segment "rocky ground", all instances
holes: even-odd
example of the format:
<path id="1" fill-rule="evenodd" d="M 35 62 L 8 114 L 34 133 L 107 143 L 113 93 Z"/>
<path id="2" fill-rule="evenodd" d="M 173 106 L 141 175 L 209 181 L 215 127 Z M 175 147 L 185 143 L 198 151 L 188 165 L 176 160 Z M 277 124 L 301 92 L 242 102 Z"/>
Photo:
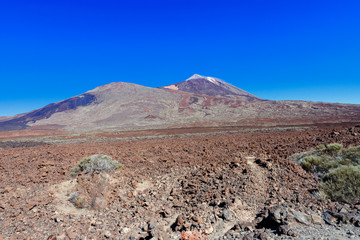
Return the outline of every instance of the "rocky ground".
<path id="1" fill-rule="evenodd" d="M 360 202 L 347 205 L 321 200 L 318 193 L 318 181 L 312 176 L 287 158 L 293 154 L 304 151 L 320 144 L 338 142 L 345 146 L 360 145 L 360 126 L 355 124 L 333 125 L 308 128 L 263 130 L 259 132 L 251 132 L 185 136 L 127 141 L 112 141 L 108 133 L 105 142 L 90 142 L 67 144 L 32 143 L 17 141 L 3 141 L 0 146 L 0 239 L 272 239 L 360 239 Z M 125 166 L 111 174 L 82 172 L 77 177 L 69 178 L 70 169 L 84 157 L 99 153 L 108 155 Z M 68 200 L 75 191 L 82 197 L 82 201 L 75 205 Z"/>

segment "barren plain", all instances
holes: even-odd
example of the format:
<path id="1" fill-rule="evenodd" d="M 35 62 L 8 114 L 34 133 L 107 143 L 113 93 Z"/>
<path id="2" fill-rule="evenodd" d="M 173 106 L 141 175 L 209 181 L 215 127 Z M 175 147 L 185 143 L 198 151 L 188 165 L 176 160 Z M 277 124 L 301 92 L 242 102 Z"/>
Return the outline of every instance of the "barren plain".
<path id="1" fill-rule="evenodd" d="M 58 131 L 22 131 L 1 133 L 0 154 L 0 239 L 285 239 L 360 239 L 360 202 L 352 204 L 341 204 L 327 200 L 321 200 L 317 194 L 319 188 L 317 179 L 310 173 L 305 172 L 299 165 L 288 159 L 293 154 L 308 150 L 320 144 L 341 143 L 344 147 L 360 145 L 360 125 L 356 123 L 304 125 L 254 128 L 244 127 L 192 128 L 118 132 L 98 132 L 71 134 Z M 94 154 L 105 154 L 122 164 L 123 168 L 110 173 L 80 173 L 77 177 L 70 178 L 70 170 L 83 158 Z M 72 192 L 77 192 L 85 196 L 81 207 L 77 207 L 68 200 Z"/>

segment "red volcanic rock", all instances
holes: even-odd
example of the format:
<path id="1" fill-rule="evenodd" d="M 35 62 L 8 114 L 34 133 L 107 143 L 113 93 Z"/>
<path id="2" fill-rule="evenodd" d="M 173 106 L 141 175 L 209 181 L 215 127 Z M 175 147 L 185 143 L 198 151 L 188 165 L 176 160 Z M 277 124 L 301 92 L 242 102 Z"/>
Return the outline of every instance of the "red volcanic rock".
<path id="1" fill-rule="evenodd" d="M 218 239 L 225 236 L 240 238 L 251 233 L 251 237 L 265 232 L 256 229 L 274 205 L 284 209 L 295 219 L 291 222 L 284 220 L 281 224 L 291 224 L 291 229 L 300 235 L 305 233 L 293 228 L 302 222 L 319 226 L 321 232 L 322 220 L 318 217 L 329 210 L 335 219 L 345 218 L 343 207 L 338 204 L 320 200 L 312 193 L 319 187 L 315 177 L 287 159 L 290 155 L 307 150 L 320 144 L 335 142 L 348 146 L 360 145 L 360 139 L 351 133 L 360 133 L 360 128 L 350 124 L 335 124 L 331 126 L 308 126 L 304 128 L 264 129 L 260 132 L 234 133 L 213 135 L 214 132 L 204 132 L 200 134 L 198 129 L 155 130 L 133 133 L 136 137 L 130 139 L 131 133 L 95 133 L 81 136 L 83 143 L 73 143 L 72 136 L 65 135 L 53 140 L 53 144 L 29 147 L 0 148 L 0 232 L 4 238 L 24 239 L 28 237 L 35 239 L 45 239 L 52 235 L 62 240 L 68 237 L 100 239 L 106 237 L 123 239 L 161 237 L 165 239 L 181 239 L 181 230 L 190 236 L 195 231 L 209 239 Z M 124 168 L 107 175 L 82 173 L 77 178 L 69 178 L 70 170 L 84 157 L 99 153 L 108 155 L 122 164 Z M 69 200 L 69 195 L 76 191 L 86 202 L 81 208 L 76 208 Z M 358 207 L 346 206 L 346 211 L 354 216 L 348 222 L 358 226 Z M 128 137 L 122 140 L 117 139 L 124 134 Z M 270 228 L 264 220 L 263 228 Z M 304 235 L 304 239 L 318 236 Z M 271 228 L 264 233 L 271 235 Z M 91 142 L 100 138 L 103 142 Z M 330 135 L 335 130 L 339 135 Z M 284 234 L 291 234 L 287 229 Z"/>

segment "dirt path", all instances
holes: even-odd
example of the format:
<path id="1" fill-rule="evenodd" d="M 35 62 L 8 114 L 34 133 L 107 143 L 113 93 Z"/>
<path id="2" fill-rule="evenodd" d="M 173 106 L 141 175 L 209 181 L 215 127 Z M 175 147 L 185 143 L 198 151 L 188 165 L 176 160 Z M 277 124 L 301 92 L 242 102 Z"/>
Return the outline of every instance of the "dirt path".
<path id="1" fill-rule="evenodd" d="M 264 168 L 260 167 L 255 161 L 256 161 L 256 157 L 250 156 L 249 157 L 245 157 L 246 161 L 247 164 L 250 170 L 250 177 L 251 181 L 254 185 L 255 190 L 257 195 L 261 196 L 266 199 L 267 195 L 267 177 L 264 173 Z"/>

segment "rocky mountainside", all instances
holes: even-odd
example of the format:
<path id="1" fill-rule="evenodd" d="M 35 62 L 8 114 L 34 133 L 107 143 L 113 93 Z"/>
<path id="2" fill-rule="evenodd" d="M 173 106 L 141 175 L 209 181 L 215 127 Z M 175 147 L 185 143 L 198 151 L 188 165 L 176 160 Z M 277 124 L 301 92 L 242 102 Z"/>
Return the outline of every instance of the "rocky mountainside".
<path id="1" fill-rule="evenodd" d="M 178 127 L 240 125 L 275 124 L 358 121 L 360 117 L 360 105 L 323 103 L 319 102 L 291 101 L 266 101 L 215 78 L 205 77 L 195 75 L 186 81 L 162 88 L 151 88 L 129 83 L 117 82 L 98 87 L 85 93 L 66 100 L 50 104 L 40 109 L 12 117 L 0 119 L 0 131 L 4 131 L 24 129 L 59 129 L 77 131 L 86 131 L 99 129 L 116 130 L 125 130 Z"/>

